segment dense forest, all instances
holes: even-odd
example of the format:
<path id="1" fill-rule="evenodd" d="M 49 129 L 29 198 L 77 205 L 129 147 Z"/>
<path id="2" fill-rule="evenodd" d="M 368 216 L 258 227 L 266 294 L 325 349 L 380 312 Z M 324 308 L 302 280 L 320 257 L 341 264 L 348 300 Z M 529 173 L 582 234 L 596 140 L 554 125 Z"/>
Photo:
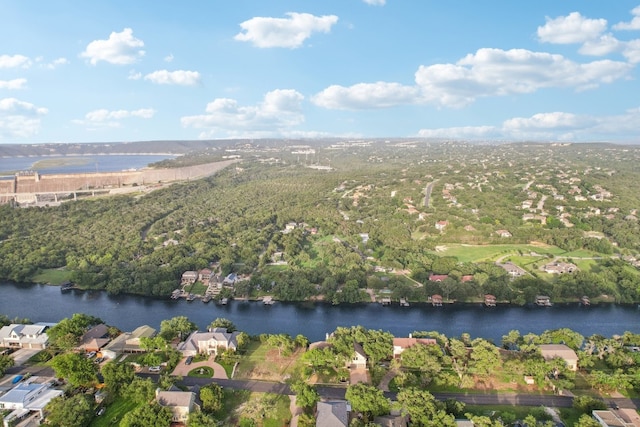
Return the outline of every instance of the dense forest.
<path id="1" fill-rule="evenodd" d="M 574 300 L 584 295 L 605 301 L 640 302 L 640 226 L 637 221 L 640 198 L 637 188 L 640 147 L 599 144 L 518 144 L 484 145 L 400 140 L 390 141 L 229 143 L 178 158 L 179 165 L 208 161 L 214 157 L 235 156 L 243 161 L 214 176 L 197 181 L 180 183 L 145 194 L 106 197 L 65 203 L 58 207 L 23 208 L 0 206 L 0 277 L 19 282 L 29 281 L 47 269 L 64 269 L 76 286 L 125 293 L 167 296 L 176 288 L 184 271 L 216 266 L 223 276 L 232 272 L 250 276 L 229 292 L 239 295 L 271 294 L 282 300 L 324 299 L 336 303 L 370 300 L 365 290 L 386 291 L 394 298 L 424 301 L 436 293 L 448 300 L 480 300 L 485 293 L 495 295 L 499 301 L 526 304 L 542 293 L 556 300 Z M 569 274 L 553 274 L 544 270 L 547 263 L 570 263 L 577 268 Z M 520 266 L 525 273 L 515 277 L 498 264 L 508 262 Z"/>

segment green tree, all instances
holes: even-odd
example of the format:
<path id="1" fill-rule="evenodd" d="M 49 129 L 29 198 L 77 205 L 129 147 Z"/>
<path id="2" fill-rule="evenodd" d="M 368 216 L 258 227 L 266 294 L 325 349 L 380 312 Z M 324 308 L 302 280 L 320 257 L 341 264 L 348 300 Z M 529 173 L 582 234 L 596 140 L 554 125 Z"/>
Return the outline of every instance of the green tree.
<path id="1" fill-rule="evenodd" d="M 401 365 L 405 368 L 419 371 L 425 375 L 430 379 L 433 379 L 442 369 L 442 353 L 440 347 L 436 345 L 427 345 L 417 344 L 403 351 L 401 357 Z"/>
<path id="2" fill-rule="evenodd" d="M 83 356 L 76 353 L 66 353 L 54 357 L 51 361 L 51 366 L 54 370 L 57 377 L 64 378 L 72 385 L 76 387 L 87 386 L 97 382 L 97 369 L 93 361 Z"/>
<path id="3" fill-rule="evenodd" d="M 209 330 L 217 328 L 222 328 L 226 329 L 227 332 L 230 333 L 237 331 L 236 325 L 230 320 L 226 318 L 217 318 L 209 324 L 208 328 Z"/>
<path id="4" fill-rule="evenodd" d="M 141 404 L 145 404 L 149 402 L 154 398 L 155 394 L 156 386 L 150 378 L 143 379 L 136 377 L 124 390 L 123 395 L 128 399 L 137 403 Z"/>
<path id="5" fill-rule="evenodd" d="M 474 374 L 483 377 L 488 377 L 500 366 L 501 362 L 500 355 L 497 347 L 488 341 L 480 338 L 478 338 L 472 341 L 472 347 L 469 364 L 469 371 Z"/>
<path id="6" fill-rule="evenodd" d="M 590 415 L 593 410 L 602 410 L 607 409 L 607 405 L 603 400 L 595 398 L 590 396 L 584 395 L 574 397 L 573 402 L 573 408 L 579 411 L 584 414 L 588 414 Z"/>
<path id="7" fill-rule="evenodd" d="M 453 415 L 447 414 L 443 407 L 444 405 L 436 401 L 432 394 L 425 390 L 409 387 L 401 390 L 397 395 L 397 399 L 403 410 L 407 412 L 411 418 L 412 423 L 418 426 L 431 427 L 455 427 L 456 423 Z"/>
<path id="8" fill-rule="evenodd" d="M 303 381 L 299 381 L 291 385 L 291 389 L 296 395 L 296 404 L 301 407 L 304 408 L 310 412 L 312 412 L 315 406 L 320 399 L 320 397 L 315 387 L 310 385 Z"/>
<path id="9" fill-rule="evenodd" d="M 119 425 L 122 427 L 147 427 L 151 426 L 158 427 L 169 427 L 171 423 L 172 415 L 171 411 L 168 408 L 161 406 L 154 402 L 154 403 L 139 406 L 133 410 L 125 414 Z"/>
<path id="10" fill-rule="evenodd" d="M 381 415 L 388 414 L 390 410 L 390 401 L 385 397 L 381 389 L 361 383 L 350 385 L 345 393 L 345 397 L 351 404 L 353 410 L 362 414 L 365 421 L 371 421 L 375 417 Z"/>
<path id="11" fill-rule="evenodd" d="M 158 335 L 154 337 L 140 337 L 140 348 L 148 352 L 156 351 L 157 350 L 161 350 L 167 347 L 167 342 L 162 336 Z"/>
<path id="12" fill-rule="evenodd" d="M 199 411 L 194 411 L 189 414 L 187 425 L 189 427 L 218 427 L 218 422 L 212 415 Z"/>
<path id="13" fill-rule="evenodd" d="M 77 346 L 82 335 L 91 327 L 103 323 L 102 320 L 96 317 L 80 313 L 74 313 L 71 318 L 65 318 L 47 330 L 47 334 L 50 345 L 58 349 L 67 350 Z"/>
<path id="14" fill-rule="evenodd" d="M 222 387 L 214 383 L 200 388 L 200 398 L 203 404 L 203 410 L 210 412 L 215 412 L 219 411 L 222 407 L 224 395 Z"/>
<path id="15" fill-rule="evenodd" d="M 295 343 L 293 339 L 287 334 L 272 334 L 268 336 L 267 341 L 268 344 L 278 349 L 279 356 L 283 355 L 290 355 L 295 348 Z"/>
<path id="16" fill-rule="evenodd" d="M 574 427 L 601 427 L 601 424 L 589 415 L 585 414 L 582 414 L 576 423 L 574 423 Z"/>
<path id="17" fill-rule="evenodd" d="M 198 327 L 185 316 L 177 316 L 170 319 L 161 321 L 160 330 L 160 334 L 166 341 L 170 341 L 177 337 L 181 340 L 187 337 L 192 332 L 196 330 Z"/>
<path id="18" fill-rule="evenodd" d="M 7 369 L 13 366 L 14 366 L 15 361 L 14 360 L 11 356 L 7 355 L 0 355 L 0 377 L 2 377 Z"/>
<path id="19" fill-rule="evenodd" d="M 133 365 L 126 362 L 122 363 L 118 363 L 114 361 L 110 361 L 102 367 L 101 371 L 106 387 L 114 394 L 119 395 L 123 389 L 133 381 L 135 377 L 135 371 Z"/>
<path id="20" fill-rule="evenodd" d="M 93 416 L 93 412 L 94 402 L 91 396 L 84 394 L 77 394 L 71 397 L 59 396 L 52 399 L 46 407 L 48 424 L 57 427 L 83 427 L 88 425 Z"/>

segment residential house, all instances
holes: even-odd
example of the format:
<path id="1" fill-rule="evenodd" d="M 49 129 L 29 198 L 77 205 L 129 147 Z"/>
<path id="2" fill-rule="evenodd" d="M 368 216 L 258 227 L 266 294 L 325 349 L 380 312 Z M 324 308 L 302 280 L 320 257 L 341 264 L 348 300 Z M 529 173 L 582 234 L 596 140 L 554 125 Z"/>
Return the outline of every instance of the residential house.
<path id="1" fill-rule="evenodd" d="M 195 283 L 198 279 L 199 275 L 197 271 L 186 271 L 182 274 L 181 279 L 181 284 L 184 285 L 189 285 Z"/>
<path id="2" fill-rule="evenodd" d="M 212 276 L 212 272 L 210 269 L 206 268 L 199 271 L 198 276 L 199 280 L 203 282 L 204 283 L 208 284 L 210 279 Z"/>
<path id="3" fill-rule="evenodd" d="M 77 348 L 82 351 L 90 352 L 93 351 L 97 352 L 99 351 L 110 342 L 110 338 L 108 338 L 108 328 L 106 324 L 101 324 L 95 326 L 87 331 L 80 339 L 80 343 Z"/>
<path id="4" fill-rule="evenodd" d="M 223 281 L 223 285 L 233 285 L 238 281 L 238 277 L 236 273 L 231 273 L 225 277 Z"/>
<path id="5" fill-rule="evenodd" d="M 386 427 L 408 427 L 410 419 L 408 415 L 404 415 L 397 411 L 392 411 L 390 415 L 379 416 L 374 418 L 374 423 L 379 426 Z"/>
<path id="6" fill-rule="evenodd" d="M 47 347 L 48 337 L 45 331 L 53 324 L 41 323 L 35 324 L 12 324 L 0 328 L 0 347 L 20 348 L 39 349 L 44 349 Z"/>
<path id="7" fill-rule="evenodd" d="M 144 352 L 144 350 L 140 348 L 140 339 L 144 337 L 153 337 L 156 333 L 155 329 L 147 325 L 143 325 L 131 332 L 123 333 L 108 344 L 101 350 L 104 357 L 115 359 L 117 354 L 128 353 L 137 353 Z"/>
<path id="8" fill-rule="evenodd" d="M 161 406 L 169 408 L 172 414 L 172 423 L 180 423 L 185 426 L 186 424 L 190 413 L 200 409 L 196 401 L 196 393 L 185 391 L 161 391 L 160 389 L 156 389 L 156 402 Z"/>
<path id="9" fill-rule="evenodd" d="M 441 282 L 449 277 L 447 276 L 449 275 L 443 274 L 444 275 L 435 274 L 431 273 L 429 277 L 429 281 L 437 282 Z"/>
<path id="10" fill-rule="evenodd" d="M 337 401 L 322 401 L 317 403 L 316 427 L 347 427 L 349 424 L 349 417 L 351 410 L 351 408 L 348 402 L 343 400 L 339 400 Z"/>
<path id="11" fill-rule="evenodd" d="M 442 306 L 443 304 L 443 298 L 442 296 L 438 294 L 435 294 L 431 296 L 431 301 L 433 306 Z"/>
<path id="12" fill-rule="evenodd" d="M 560 358 L 564 360 L 567 366 L 570 370 L 575 371 L 578 369 L 578 357 L 575 351 L 569 347 L 563 344 L 544 344 L 539 346 L 541 354 L 545 360 L 550 360 L 556 358 Z"/>
<path id="13" fill-rule="evenodd" d="M 489 307 L 495 307 L 497 302 L 497 298 L 493 295 L 489 294 L 485 294 L 484 297 L 484 304 Z"/>
<path id="14" fill-rule="evenodd" d="M 629 409 L 622 409 L 614 411 L 606 410 L 592 410 L 592 416 L 602 427 L 640 427 L 640 416 L 635 410 Z M 626 420 L 621 417 L 625 415 Z"/>
<path id="15" fill-rule="evenodd" d="M 11 411 L 3 418 L 3 426 L 7 427 L 12 426 L 28 415 L 33 411 L 37 411 L 42 419 L 43 415 L 43 410 L 50 400 L 63 394 L 62 390 L 53 389 L 46 383 L 39 383 L 35 381 L 40 377 L 31 377 L 29 381 L 19 383 L 5 394 L 0 396 L 0 412 L 5 411 Z"/>
<path id="16" fill-rule="evenodd" d="M 563 262 L 552 262 L 543 266 L 543 270 L 547 273 L 552 274 L 557 274 L 572 273 L 578 270 L 578 268 L 575 264 Z"/>
<path id="17" fill-rule="evenodd" d="M 460 282 L 462 282 L 463 283 L 472 281 L 474 280 L 474 276 L 472 275 L 463 275 L 462 277 L 461 275 Z"/>
<path id="18" fill-rule="evenodd" d="M 238 332 L 229 333 L 225 328 L 215 328 L 205 332 L 194 332 L 177 348 L 186 356 L 195 356 L 196 354 L 217 355 L 220 348 L 235 351 L 238 346 L 237 340 Z"/>
<path id="19" fill-rule="evenodd" d="M 497 263 L 495 264 L 503 268 L 512 277 L 518 277 L 526 275 L 527 273 L 525 270 L 509 261 L 508 262 L 502 263 Z"/>
<path id="20" fill-rule="evenodd" d="M 507 238 L 512 237 L 512 235 L 508 230 L 504 229 L 499 229 L 501 230 L 496 230 L 495 232 L 499 237 L 503 238 Z"/>
<path id="21" fill-rule="evenodd" d="M 436 221 L 435 227 L 437 230 L 442 231 L 449 225 L 449 222 L 447 221 L 438 221 L 437 223 Z"/>
<path id="22" fill-rule="evenodd" d="M 367 365 L 367 357 L 365 352 L 361 344 L 354 342 L 354 352 L 351 361 L 351 365 L 352 369 L 366 369 Z"/>
<path id="23" fill-rule="evenodd" d="M 400 356 L 405 350 L 414 346 L 418 344 L 423 345 L 437 345 L 437 341 L 432 338 L 413 338 L 410 333 L 409 338 L 393 338 L 393 356 L 396 357 Z"/>

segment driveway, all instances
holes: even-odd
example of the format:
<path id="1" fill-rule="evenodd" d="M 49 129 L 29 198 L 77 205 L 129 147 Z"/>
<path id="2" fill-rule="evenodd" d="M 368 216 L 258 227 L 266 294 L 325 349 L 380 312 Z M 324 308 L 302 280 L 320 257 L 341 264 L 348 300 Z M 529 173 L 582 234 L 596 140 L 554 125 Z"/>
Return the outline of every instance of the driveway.
<path id="1" fill-rule="evenodd" d="M 30 349 L 22 348 L 24 349 L 19 349 L 9 355 L 15 360 L 15 366 L 21 366 L 25 364 L 30 358 L 41 351 L 43 351 L 39 349 Z"/>
<path id="2" fill-rule="evenodd" d="M 226 372 L 222 366 L 214 361 L 215 356 L 211 355 L 208 360 L 199 362 L 194 362 L 187 366 L 185 363 L 186 358 L 183 358 L 178 364 L 172 373 L 172 375 L 186 377 L 188 373 L 192 370 L 196 368 L 205 366 L 210 367 L 214 370 L 213 378 L 220 379 L 228 379 Z"/>

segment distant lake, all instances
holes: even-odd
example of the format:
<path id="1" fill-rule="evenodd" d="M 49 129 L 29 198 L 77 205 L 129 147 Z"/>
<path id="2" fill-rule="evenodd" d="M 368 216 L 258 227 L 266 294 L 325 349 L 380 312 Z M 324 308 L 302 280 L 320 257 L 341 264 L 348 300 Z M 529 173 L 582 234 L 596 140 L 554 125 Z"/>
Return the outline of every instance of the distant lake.
<path id="1" fill-rule="evenodd" d="M 169 155 L 117 155 L 52 156 L 6 157 L 0 157 L 0 175 L 13 175 L 19 171 L 36 170 L 44 174 L 75 173 L 116 172 L 131 169 L 138 169 L 143 168 L 152 163 L 176 157 Z"/>

